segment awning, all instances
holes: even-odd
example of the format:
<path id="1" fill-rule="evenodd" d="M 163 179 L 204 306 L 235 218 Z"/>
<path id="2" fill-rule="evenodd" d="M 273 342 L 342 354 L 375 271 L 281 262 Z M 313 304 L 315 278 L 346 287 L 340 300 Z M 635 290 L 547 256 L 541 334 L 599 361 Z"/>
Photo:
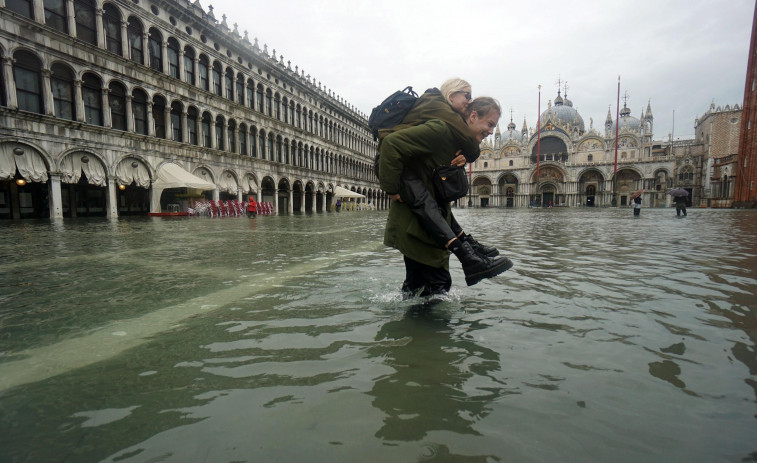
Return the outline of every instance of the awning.
<path id="1" fill-rule="evenodd" d="M 202 179 L 186 171 L 176 164 L 172 163 L 166 163 L 159 168 L 156 181 L 152 184 L 152 196 L 150 212 L 161 212 L 160 203 L 161 196 L 164 189 L 175 188 L 184 188 L 193 189 L 201 191 L 214 190 L 217 188 L 215 184 Z"/>
<path id="2" fill-rule="evenodd" d="M 334 196 L 338 198 L 365 198 L 365 196 L 359 193 L 351 191 L 339 186 L 335 186 Z"/>
<path id="3" fill-rule="evenodd" d="M 186 171 L 176 164 L 172 163 L 166 163 L 160 167 L 157 173 L 157 178 L 153 185 L 153 189 L 182 188 L 191 188 L 203 191 L 216 189 L 216 185 L 198 177 Z"/>

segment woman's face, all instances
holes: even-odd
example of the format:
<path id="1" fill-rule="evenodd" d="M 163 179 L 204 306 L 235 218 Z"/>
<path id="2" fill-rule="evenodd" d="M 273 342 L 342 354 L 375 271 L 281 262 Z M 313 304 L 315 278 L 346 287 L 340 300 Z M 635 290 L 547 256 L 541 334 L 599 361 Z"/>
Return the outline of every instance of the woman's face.
<path id="1" fill-rule="evenodd" d="M 449 98 L 451 105 L 455 111 L 461 114 L 464 114 L 469 104 L 472 99 L 472 91 L 470 86 L 469 86 L 462 89 L 451 94 Z"/>
<path id="2" fill-rule="evenodd" d="M 480 117 L 475 111 L 471 113 L 467 121 L 470 128 L 479 143 L 488 136 L 492 134 L 497 125 L 500 115 L 497 111 L 493 110 L 483 117 Z"/>

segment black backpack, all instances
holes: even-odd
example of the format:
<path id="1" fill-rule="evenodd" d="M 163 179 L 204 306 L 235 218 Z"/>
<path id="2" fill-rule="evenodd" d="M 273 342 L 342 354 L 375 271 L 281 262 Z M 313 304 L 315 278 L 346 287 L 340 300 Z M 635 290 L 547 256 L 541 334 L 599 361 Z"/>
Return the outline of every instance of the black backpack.
<path id="1" fill-rule="evenodd" d="M 401 91 L 397 91 L 388 97 L 379 105 L 373 109 L 368 120 L 368 124 L 374 136 L 374 141 L 378 141 L 379 137 L 379 130 L 391 128 L 401 123 L 418 98 L 418 94 L 414 91 L 410 85 Z"/>

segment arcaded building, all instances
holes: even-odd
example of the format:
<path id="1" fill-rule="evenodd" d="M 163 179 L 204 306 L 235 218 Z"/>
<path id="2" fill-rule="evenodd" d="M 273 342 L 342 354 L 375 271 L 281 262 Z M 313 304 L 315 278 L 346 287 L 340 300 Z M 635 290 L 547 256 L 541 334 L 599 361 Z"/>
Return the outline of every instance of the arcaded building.
<path id="1" fill-rule="evenodd" d="M 200 200 L 245 200 L 249 197 L 272 204 L 278 213 L 325 211 L 342 188 L 366 196 L 358 200 L 378 208 L 387 205 L 371 169 L 375 147 L 364 115 L 304 71 L 231 25 L 195 3 L 183 0 L 0 0 L 0 56 L 3 68 L 0 77 L 0 218 L 103 216 L 113 217 L 163 211 L 169 206 L 185 209 Z"/>

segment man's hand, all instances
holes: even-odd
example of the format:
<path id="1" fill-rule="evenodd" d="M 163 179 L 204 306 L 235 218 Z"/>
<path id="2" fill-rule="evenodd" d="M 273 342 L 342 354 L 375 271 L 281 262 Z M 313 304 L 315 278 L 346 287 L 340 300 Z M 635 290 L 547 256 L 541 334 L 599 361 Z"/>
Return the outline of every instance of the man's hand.
<path id="1" fill-rule="evenodd" d="M 393 200 L 397 201 L 401 203 L 403 202 L 399 194 L 389 194 L 388 197 Z"/>
<path id="2" fill-rule="evenodd" d="M 455 166 L 461 167 L 465 166 L 466 162 L 466 161 L 465 157 L 461 154 L 463 150 L 458 150 L 456 154 L 456 156 L 452 161 L 450 165 Z"/>

